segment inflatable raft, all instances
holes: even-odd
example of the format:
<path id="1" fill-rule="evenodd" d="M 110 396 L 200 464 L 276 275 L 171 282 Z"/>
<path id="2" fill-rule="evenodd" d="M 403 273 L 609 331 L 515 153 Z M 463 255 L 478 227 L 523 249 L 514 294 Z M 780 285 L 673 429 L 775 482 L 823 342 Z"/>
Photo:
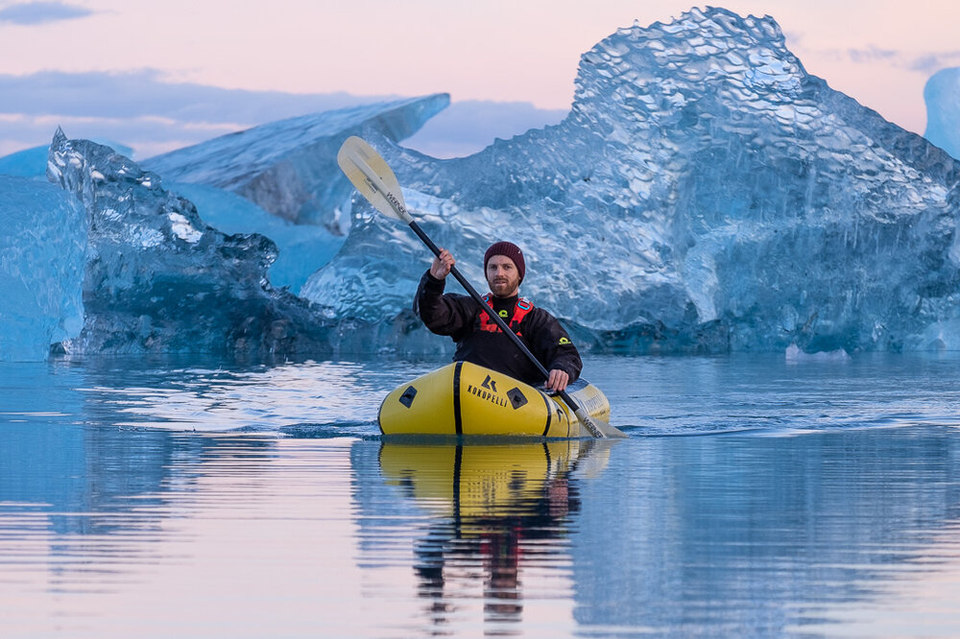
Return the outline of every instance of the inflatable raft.
<path id="1" fill-rule="evenodd" d="M 498 372 L 467 362 L 455 362 L 400 386 L 388 394 L 381 405 L 378 418 L 381 431 L 384 435 L 508 436 L 513 437 L 580 438 L 591 437 L 591 433 L 582 425 L 572 410 L 557 397 Z M 567 387 L 567 393 L 584 408 L 592 418 L 609 422 L 610 408 L 607 397 L 597 388 L 581 379 Z"/>

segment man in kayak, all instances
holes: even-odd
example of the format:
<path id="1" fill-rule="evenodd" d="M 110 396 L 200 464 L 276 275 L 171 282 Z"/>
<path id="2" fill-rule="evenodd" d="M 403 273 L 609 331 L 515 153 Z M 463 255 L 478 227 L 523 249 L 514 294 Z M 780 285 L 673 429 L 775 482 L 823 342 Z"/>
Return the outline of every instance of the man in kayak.
<path id="1" fill-rule="evenodd" d="M 455 263 L 454 257 L 444 248 L 421 279 L 416 298 L 416 307 L 427 328 L 437 334 L 450 336 L 456 344 L 454 360 L 471 362 L 503 373 L 532 385 L 543 383 L 549 391 L 561 391 L 578 378 L 583 365 L 578 351 L 555 317 L 519 296 L 519 286 L 525 276 L 525 264 L 522 251 L 511 242 L 497 242 L 489 247 L 484 256 L 484 271 L 491 293 L 484 296 L 487 303 L 523 341 L 549 372 L 549 377 L 545 382 L 540 372 L 502 331 L 473 298 L 465 295 L 444 294 L 445 280 Z"/>

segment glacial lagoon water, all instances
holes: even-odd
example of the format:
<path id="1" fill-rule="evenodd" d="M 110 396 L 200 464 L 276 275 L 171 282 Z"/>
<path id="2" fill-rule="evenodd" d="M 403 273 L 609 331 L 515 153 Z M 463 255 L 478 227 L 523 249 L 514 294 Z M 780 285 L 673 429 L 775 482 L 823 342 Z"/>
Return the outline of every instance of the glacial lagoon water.
<path id="1" fill-rule="evenodd" d="M 0 637 L 647 637 L 956 637 L 960 630 L 960 354 L 802 358 L 790 361 L 782 355 L 735 355 L 719 357 L 586 357 L 588 378 L 605 390 L 628 440 L 469 445 L 381 442 L 375 423 L 379 400 L 393 386 L 433 368 L 436 362 L 378 361 L 301 362 L 261 367 L 195 359 L 103 359 L 0 366 Z"/>

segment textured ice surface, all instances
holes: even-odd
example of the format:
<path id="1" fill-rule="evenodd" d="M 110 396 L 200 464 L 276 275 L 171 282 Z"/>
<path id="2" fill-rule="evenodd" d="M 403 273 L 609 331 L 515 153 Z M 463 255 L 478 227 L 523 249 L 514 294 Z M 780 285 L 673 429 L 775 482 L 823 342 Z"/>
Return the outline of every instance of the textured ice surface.
<path id="1" fill-rule="evenodd" d="M 197 208 L 199 215 L 206 223 L 227 234 L 247 234 L 255 232 L 268 237 L 276 244 L 278 253 L 276 260 L 270 265 L 268 273 L 271 284 L 275 287 L 288 287 L 294 293 L 298 292 L 309 276 L 332 258 L 344 241 L 345 237 L 332 234 L 324 228 L 311 225 L 298 225 L 269 214 L 252 202 L 234 193 L 211 186 L 180 183 L 167 185 L 170 190 L 190 200 Z"/>
<path id="2" fill-rule="evenodd" d="M 89 222 L 88 259 L 83 281 L 84 325 L 79 335 L 62 343 L 67 353 L 205 352 L 258 357 L 282 357 L 297 353 L 322 353 L 330 350 L 325 331 L 305 301 L 285 291 L 272 288 L 266 275 L 269 264 L 276 258 L 276 247 L 268 238 L 255 234 L 226 235 L 205 224 L 191 202 L 162 188 L 158 175 L 142 170 L 136 163 L 104 146 L 82 140 L 68 140 L 59 130 L 51 145 L 47 176 L 81 201 Z"/>
<path id="3" fill-rule="evenodd" d="M 810 76 L 787 49 L 776 22 L 712 9 L 691 11 L 672 23 L 619 30 L 582 56 L 572 111 L 561 123 L 498 142 L 470 157 L 440 161 L 397 145 L 448 101 L 445 95 L 363 107 L 274 123 L 155 159 L 151 165 L 174 181 L 217 187 L 248 198 L 272 214 L 350 232 L 336 256 L 304 284 L 301 299 L 271 285 L 268 268 L 277 258 L 277 244 L 260 234 L 227 235 L 207 225 L 192 202 L 161 187 L 160 177 L 103 146 L 58 135 L 50 151 L 49 176 L 83 203 L 89 235 L 83 290 L 85 321 L 78 335 L 70 279 L 77 252 L 57 266 L 45 244 L 82 246 L 79 236 L 44 238 L 45 229 L 86 230 L 63 208 L 60 220 L 31 224 L 66 201 L 32 181 L 0 184 L 0 198 L 19 197 L 32 183 L 37 203 L 3 211 L 21 239 L 4 244 L 4 272 L 24 283 L 23 309 L 32 304 L 53 329 L 28 350 L 44 349 L 43 340 L 61 340 L 67 352 L 197 351 L 265 355 L 449 348 L 448 340 L 429 336 L 409 311 L 416 283 L 432 257 L 408 228 L 373 213 L 335 167 L 336 150 L 347 135 L 361 134 L 383 153 L 405 187 L 406 201 L 438 244 L 454 251 L 465 274 L 480 287 L 482 252 L 491 241 L 509 238 L 524 247 L 528 264 L 523 293 L 565 320 L 583 347 L 633 352 L 756 350 L 850 352 L 860 349 L 960 349 L 958 203 L 959 166 L 948 154 Z M 235 206 L 226 192 L 198 188 L 193 195 L 228 230 L 263 228 L 281 237 L 285 228 L 270 227 L 255 206 Z M 289 282 L 328 258 L 335 247 L 319 239 L 299 245 L 296 230 L 278 241 L 297 257 Z M 37 255 L 17 253 L 34 238 L 37 232 Z M 28 329 L 5 320 L 4 335 Z M 48 288 L 56 301 L 38 303 Z"/>
<path id="4" fill-rule="evenodd" d="M 927 81 L 924 91 L 927 115 L 927 125 L 924 135 L 930 142 L 950 153 L 954 158 L 960 158 L 960 68 L 941 69 Z"/>
<path id="5" fill-rule="evenodd" d="M 83 309 L 81 295 L 87 235 L 86 218 L 83 208 L 76 199 L 55 186 L 24 178 L 0 176 L 0 225 L 3 229 L 0 239 L 0 361 L 38 361 L 48 357 L 51 344 L 78 335 L 83 323 Z"/>
<path id="6" fill-rule="evenodd" d="M 522 292 L 572 325 L 582 344 L 623 351 L 783 350 L 792 343 L 807 351 L 960 348 L 958 209 L 958 163 L 922 138 L 897 127 L 807 72 L 787 47 L 773 18 L 743 18 L 723 9 L 691 10 L 672 23 L 622 29 L 582 55 L 572 112 L 562 123 L 497 143 L 468 158 L 440 161 L 402 149 L 385 138 L 371 140 L 397 172 L 409 203 L 439 244 L 451 249 L 478 286 L 483 249 L 493 240 L 511 239 L 525 248 L 528 269 Z M 309 280 L 302 292 L 333 317 L 386 321 L 407 307 L 430 256 L 408 229 L 369 214 L 369 206 L 355 198 L 357 220 L 341 252 Z"/>
<path id="7" fill-rule="evenodd" d="M 449 104 L 448 94 L 437 95 L 352 107 L 273 122 L 149 159 L 143 162 L 143 167 L 159 174 L 166 180 L 214 186 L 240 194 L 272 214 L 297 223 L 322 225 L 333 232 L 343 234 L 349 229 L 349 218 L 342 216 L 341 207 L 350 199 L 351 187 L 336 165 L 336 153 L 345 138 L 373 130 L 395 141 L 402 140 L 417 131 L 424 122 Z"/>

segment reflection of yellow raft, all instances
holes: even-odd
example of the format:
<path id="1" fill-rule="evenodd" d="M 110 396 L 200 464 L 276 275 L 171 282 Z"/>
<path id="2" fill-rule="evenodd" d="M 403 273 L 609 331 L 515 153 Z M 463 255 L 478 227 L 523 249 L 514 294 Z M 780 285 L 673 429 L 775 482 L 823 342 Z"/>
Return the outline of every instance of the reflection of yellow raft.
<path id="1" fill-rule="evenodd" d="M 405 443 L 387 441 L 382 444 L 379 459 L 382 474 L 388 482 L 409 490 L 409 496 L 431 512 L 447 516 L 455 516 L 465 523 L 512 515 L 524 516 L 536 509 L 538 500 L 562 498 L 565 494 L 556 493 L 556 488 L 563 487 L 570 472 L 578 467 L 588 472 L 599 472 L 607 463 L 610 448 L 597 440 L 554 440 L 538 443 L 525 443 L 485 445 L 477 444 L 450 446 Z"/>
<path id="2" fill-rule="evenodd" d="M 387 396 L 380 407 L 379 422 L 382 433 L 386 435 L 480 435 L 572 438 L 591 437 L 590 432 L 581 425 L 574 412 L 559 399 L 511 377 L 468 362 L 456 362 L 400 386 Z M 609 421 L 609 402 L 602 392 L 591 384 L 579 380 L 566 390 L 595 419 Z"/>

